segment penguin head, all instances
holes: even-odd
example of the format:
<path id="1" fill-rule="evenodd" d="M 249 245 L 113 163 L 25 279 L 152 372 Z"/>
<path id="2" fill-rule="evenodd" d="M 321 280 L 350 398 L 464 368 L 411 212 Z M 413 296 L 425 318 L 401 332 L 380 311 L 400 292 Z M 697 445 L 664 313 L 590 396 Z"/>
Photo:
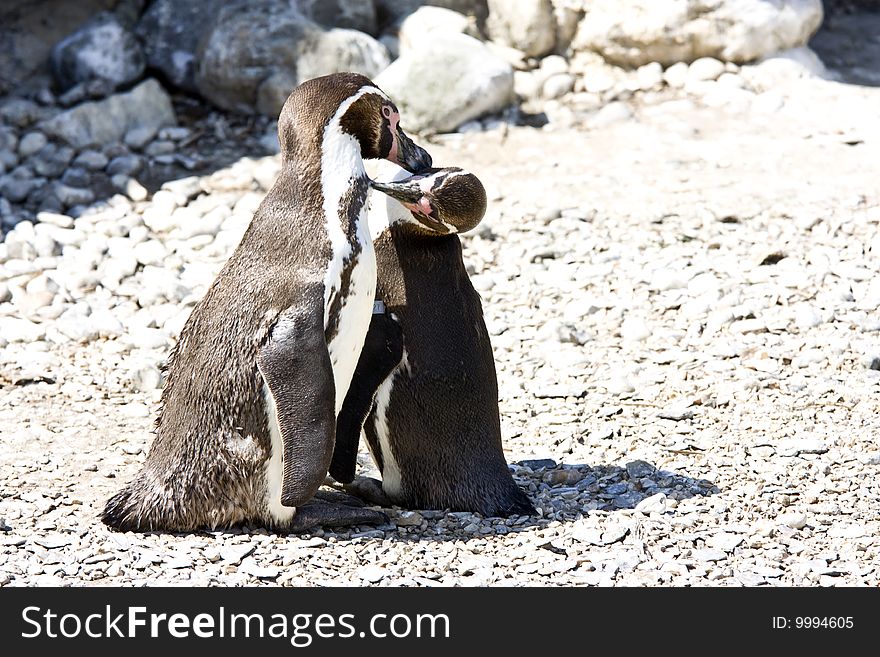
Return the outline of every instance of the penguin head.
<path id="1" fill-rule="evenodd" d="M 430 167 L 432 163 L 430 155 L 410 139 L 400 127 L 400 115 L 395 103 L 367 77 L 353 73 L 337 73 L 308 80 L 294 89 L 283 106 L 278 123 L 279 139 L 283 161 L 300 159 L 310 151 L 319 153 L 327 141 L 346 135 L 358 141 L 363 159 L 386 159 L 412 172 L 418 172 Z"/>
<path id="2" fill-rule="evenodd" d="M 473 174 L 456 167 L 429 169 L 413 176 L 392 182 L 371 181 L 371 186 L 397 200 L 412 213 L 414 220 L 419 224 L 432 232 L 444 234 L 470 231 L 478 224 L 484 215 L 487 207 L 487 200 L 485 190 L 479 179 Z"/>

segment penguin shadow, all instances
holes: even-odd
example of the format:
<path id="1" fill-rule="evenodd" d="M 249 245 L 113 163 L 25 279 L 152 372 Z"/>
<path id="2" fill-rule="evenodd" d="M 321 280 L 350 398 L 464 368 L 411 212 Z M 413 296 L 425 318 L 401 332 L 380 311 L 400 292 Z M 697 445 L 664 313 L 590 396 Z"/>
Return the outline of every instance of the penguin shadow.
<path id="1" fill-rule="evenodd" d="M 514 462 L 509 466 L 515 482 L 526 493 L 537 511 L 533 515 L 504 518 L 483 516 L 478 513 L 448 509 L 406 509 L 396 506 L 377 508 L 388 515 L 389 523 L 378 526 L 358 526 L 342 529 L 323 529 L 290 536 L 334 538 L 337 542 L 374 539 L 404 542 L 434 542 L 467 541 L 543 528 L 552 523 L 572 523 L 594 512 L 609 514 L 633 509 L 646 513 L 675 514 L 675 508 L 681 500 L 718 494 L 720 490 L 713 482 L 661 469 L 645 461 L 633 461 L 623 466 L 611 464 L 560 464 L 547 459 Z M 257 527 L 249 528 L 243 527 L 232 531 L 236 533 L 266 533 Z"/>
<path id="2" fill-rule="evenodd" d="M 647 513 L 673 511 L 679 501 L 694 497 L 704 497 L 719 493 L 720 489 L 711 481 L 692 477 L 660 468 L 646 461 L 638 460 L 630 462 L 623 466 L 612 464 L 557 464 L 550 460 L 521 461 L 511 466 L 516 482 L 526 489 L 535 506 L 547 514 L 559 516 L 553 519 L 559 520 L 571 515 L 575 518 L 591 511 L 613 512 L 631 509 L 643 510 Z"/>

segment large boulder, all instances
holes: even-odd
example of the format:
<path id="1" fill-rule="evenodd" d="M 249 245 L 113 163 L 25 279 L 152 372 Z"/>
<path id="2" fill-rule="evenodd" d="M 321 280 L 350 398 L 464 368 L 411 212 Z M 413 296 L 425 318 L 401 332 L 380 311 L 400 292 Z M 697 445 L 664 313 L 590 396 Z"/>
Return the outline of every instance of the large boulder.
<path id="1" fill-rule="evenodd" d="M 156 80 L 148 79 L 138 85 L 129 92 L 116 94 L 100 101 L 83 103 L 57 115 L 41 124 L 42 130 L 60 138 L 77 148 L 93 145 L 101 145 L 121 141 L 127 132 L 137 128 L 150 129 L 156 132 L 159 128 L 176 124 L 176 118 L 170 98 Z"/>
<path id="2" fill-rule="evenodd" d="M 513 70 L 509 63 L 498 57 L 485 45 L 476 39 L 460 34 L 439 33 L 430 37 L 421 47 L 409 50 L 378 76 L 375 81 L 399 106 L 404 126 L 409 130 L 417 132 L 449 132 L 469 120 L 504 109 L 513 98 Z"/>
<path id="3" fill-rule="evenodd" d="M 341 29 L 325 30 L 284 0 L 256 0 L 245 4 L 232 4 L 221 9 L 213 26 L 200 45 L 197 55 L 196 85 L 201 94 L 221 108 L 247 113 L 257 111 L 272 116 L 277 114 L 290 91 L 302 81 L 322 75 L 343 71 L 354 71 L 372 77 L 388 65 L 389 57 L 386 48 L 370 36 L 356 31 Z"/>
<path id="4" fill-rule="evenodd" d="M 323 26 L 352 29 L 374 35 L 378 32 L 376 9 L 374 3 L 370 0 L 298 0 L 298 4 L 303 14 Z"/>
<path id="5" fill-rule="evenodd" d="M 401 54 L 418 47 L 433 35 L 444 33 L 469 34 L 473 36 L 476 31 L 476 27 L 474 19 L 458 12 L 440 7 L 428 6 L 423 6 L 405 18 L 401 23 L 398 30 L 399 48 Z"/>
<path id="6" fill-rule="evenodd" d="M 118 0 L 3 0 L 0 4 L 0 57 L 0 95 L 16 90 L 33 82 L 39 82 L 37 78 L 49 72 L 47 64 L 52 47 L 60 40 L 84 24 L 98 12 L 115 8 L 122 3 Z"/>
<path id="7" fill-rule="evenodd" d="M 489 15 L 486 24 L 489 36 L 493 42 L 518 49 L 532 57 L 541 57 L 552 52 L 556 44 L 556 32 L 557 28 L 553 5 L 550 0 L 488 0 Z"/>
<path id="8" fill-rule="evenodd" d="M 219 8 L 224 4 L 224 0 L 191 0 L 187 3 L 176 0 L 153 0 L 138 24 L 136 31 L 143 42 L 148 65 L 162 73 L 167 80 L 177 87 L 192 92 L 196 91 L 195 78 L 195 54 L 200 40 L 213 21 Z"/>
<path id="9" fill-rule="evenodd" d="M 434 6 L 452 10 L 467 16 L 473 17 L 482 25 L 488 14 L 487 0 L 374 0 L 380 29 L 399 22 L 408 15 L 416 11 L 422 6 Z"/>
<path id="10" fill-rule="evenodd" d="M 591 0 L 572 44 L 574 50 L 591 50 L 599 53 L 609 62 L 624 66 L 635 67 L 654 61 L 667 65 L 681 61 L 690 62 L 704 56 L 740 63 L 756 60 L 779 51 L 804 45 L 821 24 L 823 13 L 821 0 L 647 0 Z"/>
<path id="11" fill-rule="evenodd" d="M 98 80 L 107 83 L 108 90 L 112 90 L 136 81 L 143 74 L 146 63 L 143 51 L 136 37 L 123 27 L 115 15 L 103 11 L 82 27 L 58 43 L 52 50 L 51 59 L 52 72 L 57 84 L 63 92 L 78 84 Z"/>

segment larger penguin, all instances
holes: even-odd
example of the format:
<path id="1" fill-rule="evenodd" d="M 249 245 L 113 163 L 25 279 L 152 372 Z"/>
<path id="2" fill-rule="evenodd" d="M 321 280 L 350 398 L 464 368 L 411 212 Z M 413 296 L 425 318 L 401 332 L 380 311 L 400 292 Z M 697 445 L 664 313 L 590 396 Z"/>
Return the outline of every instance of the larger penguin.
<path id="1" fill-rule="evenodd" d="M 372 196 L 369 219 L 377 256 L 378 275 L 377 294 L 385 309 L 377 308 L 350 388 L 338 420 L 337 440 L 330 473 L 336 480 L 347 484 L 354 479 L 358 441 L 362 425 L 372 455 L 382 474 L 381 490 L 373 480 L 359 480 L 358 493 L 377 503 L 388 501 L 407 507 L 474 511 L 492 517 L 535 513 L 531 502 L 513 480 L 503 454 L 498 405 L 498 393 L 493 354 L 478 295 L 471 284 L 464 265 L 458 233 L 475 227 L 486 210 L 485 190 L 474 175 L 455 168 L 424 171 L 415 177 L 398 168 L 393 182 L 372 184 L 389 197 Z"/>
<path id="2" fill-rule="evenodd" d="M 366 77 L 353 74 L 336 74 L 307 81 L 292 92 L 282 109 L 278 126 L 282 157 L 280 174 L 254 216 L 240 243 L 186 323 L 171 357 L 155 437 L 143 467 L 130 484 L 108 502 L 101 519 L 115 529 L 184 531 L 254 522 L 279 530 L 297 530 L 320 524 L 334 525 L 381 521 L 384 515 L 367 509 L 321 503 L 312 499 L 326 475 L 334 447 L 335 423 L 370 322 L 375 286 L 375 256 L 365 216 L 369 184 L 362 158 L 384 158 L 415 171 L 430 165 L 430 157 L 401 131 L 396 105 Z"/>

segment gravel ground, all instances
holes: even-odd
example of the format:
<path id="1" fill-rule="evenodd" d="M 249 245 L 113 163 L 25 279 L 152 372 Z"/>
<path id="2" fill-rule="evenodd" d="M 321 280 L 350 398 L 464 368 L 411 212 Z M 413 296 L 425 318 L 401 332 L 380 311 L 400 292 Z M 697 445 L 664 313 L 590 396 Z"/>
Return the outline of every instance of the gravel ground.
<path id="1" fill-rule="evenodd" d="M 879 585 L 880 579 L 878 400 L 880 381 L 880 199 L 875 168 L 880 154 L 880 90 L 811 79 L 786 81 L 765 92 L 721 93 L 720 82 L 623 98 L 588 116 L 561 105 L 547 107 L 552 122 L 541 129 L 485 121 L 482 131 L 437 136 L 429 146 L 436 163 L 473 169 L 491 192 L 488 217 L 464 242 L 466 261 L 483 300 L 499 373 L 504 444 L 515 476 L 537 505 L 540 517 L 498 520 L 465 513 L 391 510 L 388 526 L 282 537 L 257 528 L 186 535 L 110 533 L 96 518 L 105 500 L 136 472 L 148 446 L 162 379 L 159 368 L 184 320 L 236 243 L 277 170 L 276 158 L 246 159 L 206 176 L 173 181 L 147 201 L 115 196 L 73 221 L 51 213 L 18 225 L 0 248 L 0 557 L 0 585 L 584 585 Z"/>

